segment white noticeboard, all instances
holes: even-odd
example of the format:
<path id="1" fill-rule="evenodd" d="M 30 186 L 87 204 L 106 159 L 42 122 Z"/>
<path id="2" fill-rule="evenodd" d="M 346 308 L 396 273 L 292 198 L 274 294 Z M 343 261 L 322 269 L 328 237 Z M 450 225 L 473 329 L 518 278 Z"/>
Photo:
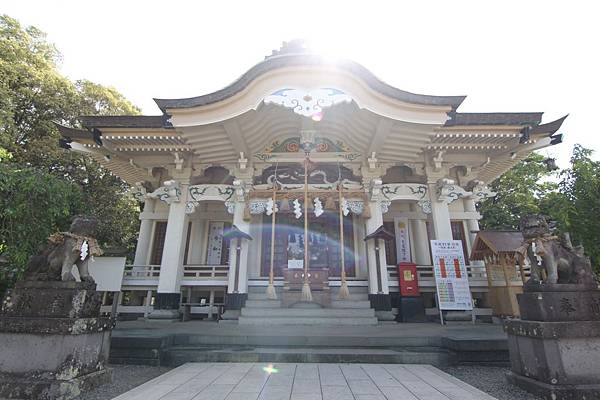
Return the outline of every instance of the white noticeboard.
<path id="1" fill-rule="evenodd" d="M 209 236 L 207 256 L 207 265 L 220 265 L 222 256 L 223 244 L 224 222 L 211 221 L 209 225 Z"/>
<path id="2" fill-rule="evenodd" d="M 126 259 L 125 257 L 95 257 L 93 262 L 88 259 L 88 269 L 90 274 L 94 279 L 97 286 L 96 291 L 107 291 L 114 292 L 121 291 L 121 287 Z"/>
<path id="3" fill-rule="evenodd" d="M 302 269 L 304 266 L 304 243 L 303 245 L 304 235 L 302 234 L 293 233 L 289 235 L 287 251 L 288 263 L 287 265 L 288 269 Z"/>
<path id="4" fill-rule="evenodd" d="M 395 234 L 396 240 L 397 258 L 397 262 L 411 262 L 411 252 L 409 235 L 408 218 L 398 217 L 400 218 L 394 218 Z"/>
<path id="5" fill-rule="evenodd" d="M 440 310 L 472 310 L 473 306 L 462 245 L 462 242 L 457 240 L 431 240 L 431 248 L 432 252 L 434 273 L 438 298 L 438 305 Z"/>

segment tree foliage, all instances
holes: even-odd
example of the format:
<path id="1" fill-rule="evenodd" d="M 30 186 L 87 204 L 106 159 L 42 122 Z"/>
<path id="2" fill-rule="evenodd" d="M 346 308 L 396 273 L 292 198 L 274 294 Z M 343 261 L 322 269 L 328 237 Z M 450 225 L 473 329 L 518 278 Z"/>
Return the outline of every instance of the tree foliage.
<path id="1" fill-rule="evenodd" d="M 540 200 L 550 192 L 556 189 L 557 184 L 546 180 L 554 173 L 548 171 L 543 155 L 533 153 L 490 184 L 490 188 L 498 194 L 494 197 L 485 200 L 479 205 L 483 217 L 480 222 L 482 229 L 517 229 L 521 216 L 534 213 L 540 213 Z"/>
<path id="2" fill-rule="evenodd" d="M 18 168 L 14 164 L 0 163 L 0 239 L 0 253 L 9 260 L 9 265 L 1 270 L 0 290 L 1 294 L 4 285 L 18 277 L 30 256 L 36 252 L 40 245 L 45 243 L 48 236 L 53 233 L 68 228 L 70 216 L 78 214 L 82 207 L 82 192 L 78 187 L 48 173 L 34 168 Z"/>
<path id="3" fill-rule="evenodd" d="M 570 232 L 573 244 L 582 244 L 587 255 L 589 255 L 596 270 L 600 269 L 600 187 L 600 162 L 591 159 L 592 151 L 576 144 L 568 168 L 559 172 L 549 171 L 544 162 L 544 157 L 534 153 L 494 181 L 490 186 L 497 194 L 495 198 L 485 200 L 479 204 L 479 210 L 482 214 L 481 229 L 517 229 L 521 216 L 533 213 L 545 214 L 549 220 L 556 223 L 557 232 Z"/>
<path id="4" fill-rule="evenodd" d="M 27 256 L 53 231 L 66 228 L 67 217 L 76 213 L 92 214 L 100 219 L 98 238 L 101 245 L 126 245 L 131 251 L 135 244 L 138 208 L 137 203 L 127 195 L 128 186 L 87 156 L 58 148 L 59 133 L 54 122 L 77 127 L 80 115 L 114 115 L 139 113 L 139 109 L 134 106 L 115 89 L 96 84 L 87 80 L 70 81 L 58 71 L 61 56 L 56 47 L 47 41 L 44 33 L 35 27 L 22 27 L 16 19 L 0 15 L 0 143 L 2 166 L 0 190 L 3 208 L 0 220 L 0 253 L 4 252 L 12 268 L 18 271 L 24 267 Z"/>
<path id="5" fill-rule="evenodd" d="M 576 144 L 572 154 L 570 168 L 563 170 L 560 175 L 559 190 L 549 198 L 553 201 L 543 205 L 549 213 L 554 216 L 562 230 L 571 232 L 572 239 L 575 243 L 582 244 L 590 257 L 593 265 L 600 267 L 600 162 L 590 159 L 593 151 Z"/>

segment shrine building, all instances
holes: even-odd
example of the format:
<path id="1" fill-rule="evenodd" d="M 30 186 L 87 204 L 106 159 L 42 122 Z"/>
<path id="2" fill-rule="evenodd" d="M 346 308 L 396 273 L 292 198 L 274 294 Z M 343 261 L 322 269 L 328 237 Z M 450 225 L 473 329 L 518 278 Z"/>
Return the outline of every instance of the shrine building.
<path id="1" fill-rule="evenodd" d="M 430 240 L 461 240 L 467 264 L 481 216 L 475 204 L 493 194 L 487 185 L 533 151 L 562 142 L 557 132 L 565 118 L 542 124 L 541 112 L 505 113 L 464 113 L 457 111 L 466 96 L 441 96 L 409 93 L 386 84 L 362 66 L 352 61 L 332 61 L 312 53 L 296 41 L 286 43 L 227 87 L 199 97 L 155 100 L 163 114 L 154 116 L 83 116 L 81 130 L 60 126 L 62 147 L 87 154 L 128 184 L 144 204 L 134 262 L 125 268 L 120 311 L 167 319 L 182 311 L 211 317 L 225 310 L 224 318 L 239 319 L 240 324 L 303 323 L 376 324 L 378 320 L 393 318 L 399 291 L 397 264 L 404 261 L 416 264 L 419 290 L 427 315 L 437 315 Z M 476 311 L 488 310 L 488 282 L 483 261 L 471 261 L 467 268 Z"/>

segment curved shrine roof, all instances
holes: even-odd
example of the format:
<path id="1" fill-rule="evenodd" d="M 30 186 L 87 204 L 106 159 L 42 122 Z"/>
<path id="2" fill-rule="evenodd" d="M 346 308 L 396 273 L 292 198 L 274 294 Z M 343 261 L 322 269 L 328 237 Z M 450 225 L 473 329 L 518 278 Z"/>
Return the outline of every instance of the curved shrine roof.
<path id="1" fill-rule="evenodd" d="M 277 69 L 295 66 L 317 66 L 322 65 L 335 67 L 347 71 L 360 78 L 372 89 L 391 98 L 408 103 L 423 105 L 442 106 L 449 106 L 454 110 L 463 102 L 466 96 L 440 96 L 417 94 L 401 90 L 387 84 L 379 79 L 365 67 L 353 61 L 345 60 L 334 62 L 328 61 L 325 57 L 315 54 L 311 54 L 300 41 L 291 41 L 283 44 L 282 48 L 254 66 L 231 84 L 224 88 L 215 92 L 195 97 L 175 99 L 154 99 L 159 108 L 164 112 L 168 109 L 198 107 L 218 102 L 226 99 L 245 89 L 252 81 L 264 74 Z"/>

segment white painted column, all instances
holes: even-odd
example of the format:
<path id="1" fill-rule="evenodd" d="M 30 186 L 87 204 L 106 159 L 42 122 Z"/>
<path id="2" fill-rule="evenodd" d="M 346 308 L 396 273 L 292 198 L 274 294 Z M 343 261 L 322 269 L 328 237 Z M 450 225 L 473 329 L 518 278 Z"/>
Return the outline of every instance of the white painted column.
<path id="1" fill-rule="evenodd" d="M 203 236 L 204 236 L 206 220 L 202 219 L 198 220 L 194 220 L 191 225 L 190 246 L 189 244 L 188 264 L 200 265 L 204 263 L 203 256 L 203 248 L 205 241 Z"/>
<path id="2" fill-rule="evenodd" d="M 147 318 L 150 313 L 151 313 L 151 309 L 152 305 L 151 306 L 152 296 L 152 290 L 147 290 L 146 299 L 145 298 L 144 318 Z"/>
<path id="3" fill-rule="evenodd" d="M 158 289 L 158 293 L 180 293 L 180 283 L 183 272 L 183 260 L 187 227 L 186 202 L 188 189 L 188 185 L 181 185 L 181 190 L 180 201 L 171 203 L 169 209 L 165 241 L 160 270 L 160 275 Z"/>
<path id="4" fill-rule="evenodd" d="M 431 265 L 431 259 L 429 251 L 429 246 L 427 232 L 426 221 L 421 219 L 415 219 L 411 221 L 413 235 L 413 239 L 415 254 L 414 262 L 419 265 Z"/>
<path id="5" fill-rule="evenodd" d="M 247 278 L 259 278 L 261 274 L 261 257 L 262 235 L 262 227 L 260 222 L 262 219 L 262 215 L 254 215 L 253 219 L 250 223 L 250 234 L 253 239 L 252 241 L 248 243 L 248 259 L 255 261 L 251 263 L 248 263 L 247 270 Z"/>
<path id="6" fill-rule="evenodd" d="M 140 213 L 140 225 L 134 260 L 134 265 L 144 265 L 148 264 L 148 261 L 151 243 L 152 231 L 154 224 L 154 220 L 150 219 L 148 214 L 154 212 L 155 200 L 151 199 L 146 199 L 142 213 Z"/>
<path id="7" fill-rule="evenodd" d="M 452 234 L 449 210 L 447 201 L 439 201 L 437 197 L 437 189 L 436 184 L 429 184 L 429 189 L 431 204 L 433 225 L 434 231 L 435 239 L 440 240 L 452 240 Z"/>
<path id="8" fill-rule="evenodd" d="M 366 242 L 369 277 L 369 294 L 377 294 L 378 292 L 377 272 L 376 268 L 377 264 L 375 247 L 376 245 L 375 240 L 369 240 Z M 369 201 L 368 205 L 370 208 L 371 218 L 366 219 L 366 236 L 374 232 L 378 228 L 383 225 L 383 216 L 380 201 Z M 383 240 L 379 240 L 378 239 L 381 283 L 381 294 L 389 294 L 389 282 L 386 259 L 385 244 Z"/>
<path id="9" fill-rule="evenodd" d="M 467 220 L 466 221 L 467 231 L 468 229 L 467 235 L 469 239 L 469 246 L 471 250 L 475 240 L 476 234 L 471 232 L 475 231 L 479 231 L 479 224 L 477 218 L 472 218 Z M 463 199 L 465 211 L 471 213 L 477 213 L 475 202 L 473 198 L 466 198 Z"/>
<path id="10" fill-rule="evenodd" d="M 249 244 L 247 239 L 235 239 L 231 241 L 229 264 L 228 285 L 227 293 L 235 293 L 235 277 L 237 246 L 240 246 L 240 257 L 237 293 L 247 293 L 248 281 L 248 252 Z M 243 219 L 245 203 L 244 201 L 236 201 L 234 210 L 233 223 L 240 231 L 250 234 L 250 223 Z"/>

